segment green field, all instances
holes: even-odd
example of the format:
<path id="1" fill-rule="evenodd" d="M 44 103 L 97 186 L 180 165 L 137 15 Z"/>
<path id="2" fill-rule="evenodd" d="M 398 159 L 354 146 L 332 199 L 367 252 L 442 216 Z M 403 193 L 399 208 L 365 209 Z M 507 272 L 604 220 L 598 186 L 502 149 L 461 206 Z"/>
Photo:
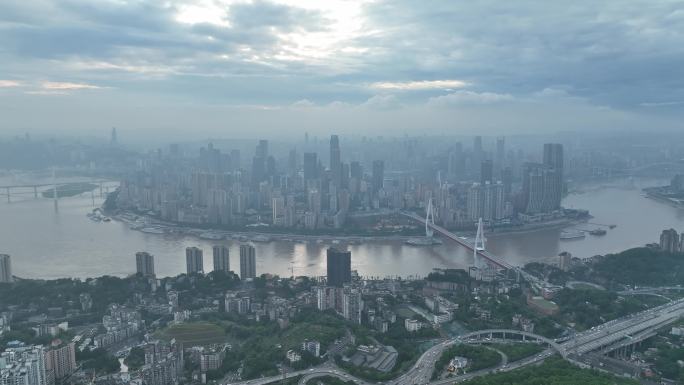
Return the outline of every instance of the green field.
<path id="1" fill-rule="evenodd" d="M 172 325 L 156 333 L 158 337 L 167 340 L 175 338 L 177 342 L 182 343 L 186 347 L 209 345 L 213 343 L 221 343 L 226 341 L 226 336 L 223 328 L 215 324 L 203 322 L 196 322 L 192 323 L 187 323 Z"/>

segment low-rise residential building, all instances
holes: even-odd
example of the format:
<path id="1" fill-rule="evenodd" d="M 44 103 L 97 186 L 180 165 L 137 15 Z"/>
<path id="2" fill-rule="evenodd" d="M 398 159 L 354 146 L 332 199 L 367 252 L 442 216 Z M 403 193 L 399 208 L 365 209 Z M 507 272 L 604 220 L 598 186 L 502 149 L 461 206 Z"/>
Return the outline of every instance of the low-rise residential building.
<path id="1" fill-rule="evenodd" d="M 406 319 L 404 323 L 406 330 L 410 332 L 415 332 L 421 329 L 423 324 L 419 321 L 414 319 Z"/>

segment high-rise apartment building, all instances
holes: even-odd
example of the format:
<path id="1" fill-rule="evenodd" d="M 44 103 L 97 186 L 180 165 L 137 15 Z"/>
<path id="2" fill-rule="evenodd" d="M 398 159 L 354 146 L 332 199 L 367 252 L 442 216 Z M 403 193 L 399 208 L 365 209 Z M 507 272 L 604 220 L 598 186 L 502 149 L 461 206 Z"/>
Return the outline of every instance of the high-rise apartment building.
<path id="1" fill-rule="evenodd" d="M 483 199 L 481 186 L 479 183 L 475 183 L 468 189 L 467 196 L 467 205 L 466 209 L 468 218 L 471 221 L 476 221 L 482 217 L 482 208 L 483 210 L 482 199 Z"/>
<path id="2" fill-rule="evenodd" d="M 154 256 L 146 252 L 136 252 L 136 273 L 145 276 L 155 276 L 154 263 Z"/>
<path id="3" fill-rule="evenodd" d="M 342 315 L 346 319 L 358 324 L 361 324 L 361 316 L 363 308 L 363 304 L 361 294 L 357 289 L 349 289 L 344 292 L 342 301 L 343 301 Z"/>
<path id="4" fill-rule="evenodd" d="M 329 248 L 327 251 L 327 281 L 329 286 L 333 286 L 342 287 L 343 284 L 351 282 L 351 251 L 340 251 L 334 248 Z"/>
<path id="5" fill-rule="evenodd" d="M 213 248 L 213 271 L 222 271 L 228 273 L 230 270 L 229 253 L 229 249 L 224 245 L 214 245 Z"/>
<path id="6" fill-rule="evenodd" d="M 13 281 L 11 265 L 11 257 L 6 254 L 0 254 L 0 283 L 10 283 Z"/>
<path id="7" fill-rule="evenodd" d="M 338 188 L 341 187 L 342 175 L 341 154 L 339 142 L 339 137 L 336 135 L 332 135 L 330 139 L 330 169 L 332 181 Z"/>
<path id="8" fill-rule="evenodd" d="M 680 241 L 678 232 L 674 229 L 670 229 L 666 230 L 663 230 L 660 237 L 660 248 L 664 251 L 672 253 L 676 253 L 681 251 L 680 248 Z"/>
<path id="9" fill-rule="evenodd" d="M 190 274 L 203 273 L 203 250 L 196 247 L 187 247 L 186 250 L 186 270 L 188 275 Z"/>
<path id="10" fill-rule="evenodd" d="M 494 175 L 493 162 L 490 160 L 483 160 L 481 163 L 480 180 L 481 178 L 480 184 L 484 185 L 488 183 L 492 184 L 494 181 Z"/>
<path id="11" fill-rule="evenodd" d="M 373 193 L 377 193 L 381 189 L 383 188 L 384 180 L 384 160 L 374 160 L 372 166 L 372 189 Z"/>
<path id="12" fill-rule="evenodd" d="M 58 380 L 62 379 L 70 375 L 75 371 L 77 367 L 75 355 L 75 346 L 74 342 L 70 342 L 64 343 L 60 340 L 55 340 L 47 350 L 45 354 L 46 360 L 46 371 L 51 372 L 55 379 Z"/>
<path id="13" fill-rule="evenodd" d="M 560 208 L 563 193 L 564 181 L 563 171 L 564 167 L 563 148 L 562 144 L 552 143 L 544 144 L 543 163 L 547 168 L 547 174 L 545 182 L 545 188 L 546 202 L 545 206 L 546 211 L 556 210 Z"/>
<path id="14" fill-rule="evenodd" d="M 285 223 L 285 198 L 282 196 L 277 196 L 272 198 L 272 224 L 275 226 L 283 226 Z"/>
<path id="15" fill-rule="evenodd" d="M 256 278 L 256 260 L 255 249 L 253 245 L 245 244 L 240 245 L 240 278 L 243 280 L 250 278 Z"/>
<path id="16" fill-rule="evenodd" d="M 541 213 L 543 209 L 544 195 L 544 166 L 537 163 L 526 163 L 523 168 L 522 183 L 522 194 L 523 212 L 530 214 L 534 214 Z"/>
<path id="17" fill-rule="evenodd" d="M 303 163 L 304 173 L 304 177 L 305 181 L 313 180 L 318 178 L 318 166 L 317 153 L 308 152 L 304 154 Z"/>
<path id="18" fill-rule="evenodd" d="M 494 169 L 496 175 L 500 175 L 502 170 L 503 170 L 505 161 L 504 162 L 505 152 L 505 137 L 498 137 L 496 141 L 496 150 L 494 162 Z"/>

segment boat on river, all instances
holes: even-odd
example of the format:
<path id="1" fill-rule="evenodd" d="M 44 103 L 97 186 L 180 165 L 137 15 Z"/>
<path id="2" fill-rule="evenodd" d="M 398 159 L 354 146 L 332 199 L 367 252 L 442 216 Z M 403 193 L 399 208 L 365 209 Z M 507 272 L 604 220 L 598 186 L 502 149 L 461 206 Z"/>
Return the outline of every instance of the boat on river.
<path id="1" fill-rule="evenodd" d="M 563 240 L 569 240 L 582 239 L 586 236 L 584 232 L 580 231 L 562 231 L 560 235 L 560 239 Z"/>

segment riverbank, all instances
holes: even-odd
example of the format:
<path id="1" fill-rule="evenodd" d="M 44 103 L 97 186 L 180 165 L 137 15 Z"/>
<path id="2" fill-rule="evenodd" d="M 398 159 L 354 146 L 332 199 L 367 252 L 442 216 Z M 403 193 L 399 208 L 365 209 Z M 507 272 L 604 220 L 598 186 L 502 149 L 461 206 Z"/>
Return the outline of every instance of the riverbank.
<path id="1" fill-rule="evenodd" d="M 171 234 L 195 236 L 201 239 L 212 239 L 216 240 L 231 239 L 246 241 L 266 242 L 272 240 L 309 242 L 314 241 L 330 242 L 341 241 L 352 244 L 367 241 L 406 241 L 423 237 L 422 226 L 417 225 L 415 234 L 374 234 L 316 233 L 289 232 L 284 229 L 271 228 L 266 225 L 242 229 L 228 229 L 214 228 L 210 226 L 200 227 L 161 220 L 157 218 L 139 213 L 126 211 L 110 215 L 114 219 L 125 223 L 133 230 L 153 234 Z M 486 232 L 494 236 L 499 235 L 522 234 L 551 229 L 560 229 L 588 222 L 593 217 L 589 216 L 585 218 L 580 219 L 572 218 L 563 218 L 546 221 L 503 227 L 487 228 Z M 464 237 L 474 237 L 474 231 L 462 231 L 454 230 L 454 234 Z M 267 227 L 269 231 L 259 231 Z M 429 246 L 427 245 L 413 245 L 417 246 Z"/>
<path id="2" fill-rule="evenodd" d="M 680 209 L 684 208 L 684 199 L 682 198 L 671 197 L 665 194 L 666 193 L 662 190 L 666 187 L 654 187 L 650 188 L 644 188 L 642 191 L 645 193 L 646 197 L 652 199 L 661 203 L 664 203 L 670 206 Z"/>
<path id="3" fill-rule="evenodd" d="M 124 223 L 132 230 L 150 234 L 169 234 L 194 237 L 206 240 L 236 240 L 244 242 L 250 241 L 255 242 L 286 241 L 296 242 L 335 243 L 359 244 L 365 241 L 407 241 L 421 236 L 419 235 L 355 235 L 333 234 L 309 234 L 278 232 L 270 232 L 258 231 L 259 227 L 247 230 L 227 230 L 195 227 L 157 220 L 146 216 L 140 216 L 130 212 L 112 215 L 112 219 Z"/>

